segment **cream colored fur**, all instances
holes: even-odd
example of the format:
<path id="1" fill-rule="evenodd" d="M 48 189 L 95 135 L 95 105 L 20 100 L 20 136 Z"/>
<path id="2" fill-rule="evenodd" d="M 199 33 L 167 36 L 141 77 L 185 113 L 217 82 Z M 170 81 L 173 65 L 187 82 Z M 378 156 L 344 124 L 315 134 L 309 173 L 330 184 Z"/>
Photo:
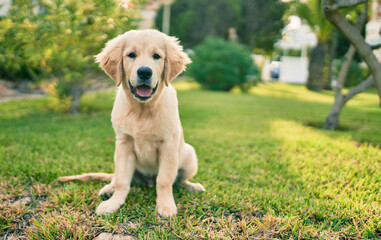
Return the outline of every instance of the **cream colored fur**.
<path id="1" fill-rule="evenodd" d="M 113 194 L 111 198 L 101 203 L 96 210 L 96 214 L 108 214 L 117 210 L 124 202 L 129 192 L 131 183 L 135 170 L 148 176 L 156 176 L 157 210 L 160 215 L 166 217 L 171 217 L 176 214 L 177 210 L 173 196 L 172 187 L 176 179 L 187 189 L 194 192 L 206 191 L 200 183 L 192 183 L 188 180 L 197 173 L 197 159 L 194 147 L 184 142 L 183 133 L 179 117 L 176 92 L 169 82 L 185 70 L 185 65 L 191 62 L 176 39 L 155 30 L 139 30 L 127 32 L 108 42 L 102 52 L 95 57 L 101 68 L 112 78 L 119 87 L 112 112 L 111 118 L 116 137 L 115 156 L 114 155 L 115 170 L 114 175 L 90 174 L 79 176 L 59 178 L 61 181 L 74 180 L 86 180 L 93 178 L 108 180 L 112 177 L 111 182 L 100 190 L 100 194 Z M 153 70 L 151 89 L 158 84 L 157 90 L 148 101 L 142 102 L 131 93 L 128 81 L 135 87 L 137 83 L 137 69 L 142 66 L 147 66 Z M 127 56 L 132 52 L 136 53 L 135 59 Z M 160 59 L 152 58 L 155 53 L 160 55 Z M 182 174 L 178 176 L 179 169 Z"/>

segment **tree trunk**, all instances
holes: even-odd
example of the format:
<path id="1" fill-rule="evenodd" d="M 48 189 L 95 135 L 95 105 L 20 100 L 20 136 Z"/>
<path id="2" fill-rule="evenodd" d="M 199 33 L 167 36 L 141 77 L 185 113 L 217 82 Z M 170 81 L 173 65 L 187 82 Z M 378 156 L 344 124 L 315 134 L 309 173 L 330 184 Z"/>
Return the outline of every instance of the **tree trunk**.
<path id="1" fill-rule="evenodd" d="M 307 82 L 307 87 L 309 90 L 316 91 L 320 91 L 323 89 L 324 83 L 324 73 L 323 75 L 326 52 L 325 44 L 320 42 L 319 42 L 317 46 L 311 51 L 309 64 L 308 68 L 309 72 L 309 74 Z"/>
<path id="2" fill-rule="evenodd" d="M 77 114 L 79 109 L 80 101 L 81 97 L 83 94 L 84 93 L 83 88 L 81 83 L 77 82 L 75 84 L 74 82 L 72 86 L 71 87 L 71 93 L 73 98 L 72 99 L 72 104 L 69 110 L 69 113 L 72 114 Z"/>
<path id="3" fill-rule="evenodd" d="M 328 130 L 333 129 L 337 129 L 339 125 L 339 117 L 342 110 L 343 105 L 344 106 L 343 102 L 344 98 L 343 95 L 339 95 L 341 96 L 335 97 L 335 101 L 333 105 L 332 105 L 329 113 L 327 117 L 326 118 L 325 125 L 324 123 L 323 129 Z"/>
<path id="4" fill-rule="evenodd" d="M 361 57 L 365 61 L 371 72 L 374 78 L 380 101 L 379 103 L 381 107 L 381 69 L 378 61 L 371 48 L 365 41 L 359 30 L 354 26 L 349 23 L 345 18 L 337 9 L 341 7 L 345 7 L 348 5 L 354 5 L 365 2 L 365 7 L 367 7 L 368 1 L 354 0 L 352 1 L 348 0 L 334 1 L 326 1 L 322 1 L 322 6 L 325 16 L 350 42 L 354 46 Z"/>
<path id="5" fill-rule="evenodd" d="M 335 97 L 335 101 L 331 108 L 329 115 L 327 116 L 325 124 L 323 128 L 327 130 L 334 129 L 338 128 L 339 122 L 339 118 L 341 111 L 343 107 L 346 103 L 347 102 L 356 95 L 360 93 L 365 91 L 365 90 L 373 85 L 374 81 L 373 77 L 369 76 L 366 80 L 363 81 L 358 85 L 351 89 L 350 90 L 347 95 L 344 95 L 340 94 L 340 96 Z"/>
<path id="6" fill-rule="evenodd" d="M 337 86 L 335 88 L 335 100 L 326 119 L 325 124 L 322 128 L 327 130 L 331 129 L 335 129 L 338 127 L 339 123 L 339 118 L 342 108 L 344 105 L 344 97 L 342 93 L 342 89 L 343 89 L 347 74 L 349 70 L 350 66 L 350 64 L 354 56 L 355 52 L 355 48 L 351 45 L 345 55 L 343 64 L 342 65 L 339 74 L 337 82 Z"/>
<path id="7" fill-rule="evenodd" d="M 353 58 L 356 51 L 355 47 L 351 44 L 350 46 L 346 54 L 345 53 L 344 61 L 341 67 L 337 82 L 337 85 L 335 89 L 335 101 L 331 108 L 329 113 L 326 119 L 323 129 L 329 130 L 330 129 L 337 129 L 339 125 L 339 117 L 341 113 L 343 107 L 351 98 L 360 93 L 364 91 L 371 86 L 373 82 L 373 78 L 371 76 L 366 79 L 356 86 L 351 89 L 350 90 L 347 95 L 343 95 L 342 90 L 344 86 L 346 78 L 348 72 Z M 362 14 L 358 18 L 354 29 L 360 31 L 364 24 L 366 19 L 368 6 L 366 1 Z"/>

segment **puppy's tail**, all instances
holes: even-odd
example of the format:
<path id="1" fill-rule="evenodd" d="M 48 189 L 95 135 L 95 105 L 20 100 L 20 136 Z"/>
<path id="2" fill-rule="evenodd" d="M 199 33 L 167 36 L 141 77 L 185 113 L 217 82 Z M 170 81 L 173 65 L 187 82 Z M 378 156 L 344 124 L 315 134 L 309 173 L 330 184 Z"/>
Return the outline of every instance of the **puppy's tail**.
<path id="1" fill-rule="evenodd" d="M 76 180 L 77 181 L 88 181 L 92 179 L 94 179 L 104 181 L 111 181 L 113 174 L 103 173 L 85 173 L 87 174 L 69 176 L 59 177 L 58 180 L 62 182 L 72 181 Z"/>

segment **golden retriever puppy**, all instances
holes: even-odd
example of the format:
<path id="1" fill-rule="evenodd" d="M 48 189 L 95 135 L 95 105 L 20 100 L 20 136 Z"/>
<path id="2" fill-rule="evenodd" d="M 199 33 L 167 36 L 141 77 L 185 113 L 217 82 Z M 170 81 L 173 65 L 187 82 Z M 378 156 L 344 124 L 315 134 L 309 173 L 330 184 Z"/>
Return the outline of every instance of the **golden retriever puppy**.
<path id="1" fill-rule="evenodd" d="M 129 191 L 132 182 L 152 184 L 152 179 L 156 180 L 157 202 L 157 212 L 164 217 L 170 217 L 176 214 L 177 210 L 172 191 L 172 185 L 176 182 L 182 185 L 188 190 L 194 192 L 202 192 L 206 190 L 200 183 L 193 183 L 188 180 L 197 173 L 197 158 L 194 148 L 185 142 L 179 117 L 176 91 L 169 83 L 185 69 L 185 65 L 191 62 L 187 55 L 174 37 L 170 37 L 156 30 L 136 30 L 127 32 L 108 42 L 102 52 L 95 57 L 100 66 L 115 82 L 118 89 L 111 116 L 112 124 L 116 137 L 114 161 L 115 165 L 115 171 L 113 175 L 101 174 L 90 174 L 79 176 L 59 178 L 61 181 L 72 180 L 85 180 L 90 177 L 99 178 L 106 180 L 112 177 L 111 182 L 100 190 L 100 194 L 113 194 L 111 198 L 101 203 L 96 210 L 96 214 L 108 214 L 114 212 L 124 203 Z"/>

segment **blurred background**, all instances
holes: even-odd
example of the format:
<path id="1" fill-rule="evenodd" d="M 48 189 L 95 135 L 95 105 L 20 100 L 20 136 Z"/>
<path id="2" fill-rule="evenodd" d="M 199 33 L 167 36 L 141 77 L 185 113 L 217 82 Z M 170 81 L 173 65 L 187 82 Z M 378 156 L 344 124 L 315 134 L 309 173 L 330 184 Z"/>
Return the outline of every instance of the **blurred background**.
<path id="1" fill-rule="evenodd" d="M 349 0 L 156 0 L 0 0 L 0 239 L 95 239 L 103 233 L 133 236 L 113 239 L 381 239 L 381 114 L 380 107 L 381 85 L 380 51 L 381 1 Z M 57 177 L 88 172 L 113 172 L 115 137 L 110 120 L 116 89 L 114 83 L 97 65 L 94 58 L 109 40 L 129 30 L 154 28 L 173 36 L 177 36 L 192 60 L 186 71 L 171 83 L 177 90 L 180 117 L 186 141 L 197 150 L 199 169 L 192 181 L 203 183 L 207 191 L 202 194 L 187 193 L 183 188 L 175 186 L 173 191 L 179 211 L 176 218 L 169 220 L 159 219 L 155 209 L 156 192 L 150 187 L 133 187 L 124 205 L 116 213 L 106 217 L 95 217 L 94 210 L 101 200 L 97 192 L 105 185 L 99 181 L 59 183 Z"/>
<path id="2" fill-rule="evenodd" d="M 154 28 L 178 37 L 193 61 L 186 76 L 181 76 L 180 80 L 195 80 L 205 88 L 213 90 L 247 92 L 258 83 L 277 81 L 294 84 L 304 85 L 311 91 L 334 90 L 338 84 L 337 79 L 346 54 L 350 45 L 349 41 L 327 21 L 321 9 L 321 0 L 159 0 L 85 0 L 81 1 L 69 0 L 0 0 L 0 101 L 22 97 L 49 95 L 52 100 L 52 110 L 74 113 L 78 112 L 81 96 L 87 91 L 112 87 L 111 83 L 95 64 L 93 56 L 98 54 L 107 41 L 122 33 L 132 29 Z M 381 10 L 379 1 L 373 1 L 368 8 L 366 22 L 361 27 L 361 33 L 368 43 L 374 46 L 381 44 L 379 32 L 381 24 Z M 340 82 L 340 88 L 357 86 L 371 73 L 358 55 L 354 55 L 349 61 L 345 82 Z M 362 5 L 342 10 L 347 21 L 354 24 L 361 14 Z M 381 60 L 381 51 L 375 50 L 376 57 Z"/>

